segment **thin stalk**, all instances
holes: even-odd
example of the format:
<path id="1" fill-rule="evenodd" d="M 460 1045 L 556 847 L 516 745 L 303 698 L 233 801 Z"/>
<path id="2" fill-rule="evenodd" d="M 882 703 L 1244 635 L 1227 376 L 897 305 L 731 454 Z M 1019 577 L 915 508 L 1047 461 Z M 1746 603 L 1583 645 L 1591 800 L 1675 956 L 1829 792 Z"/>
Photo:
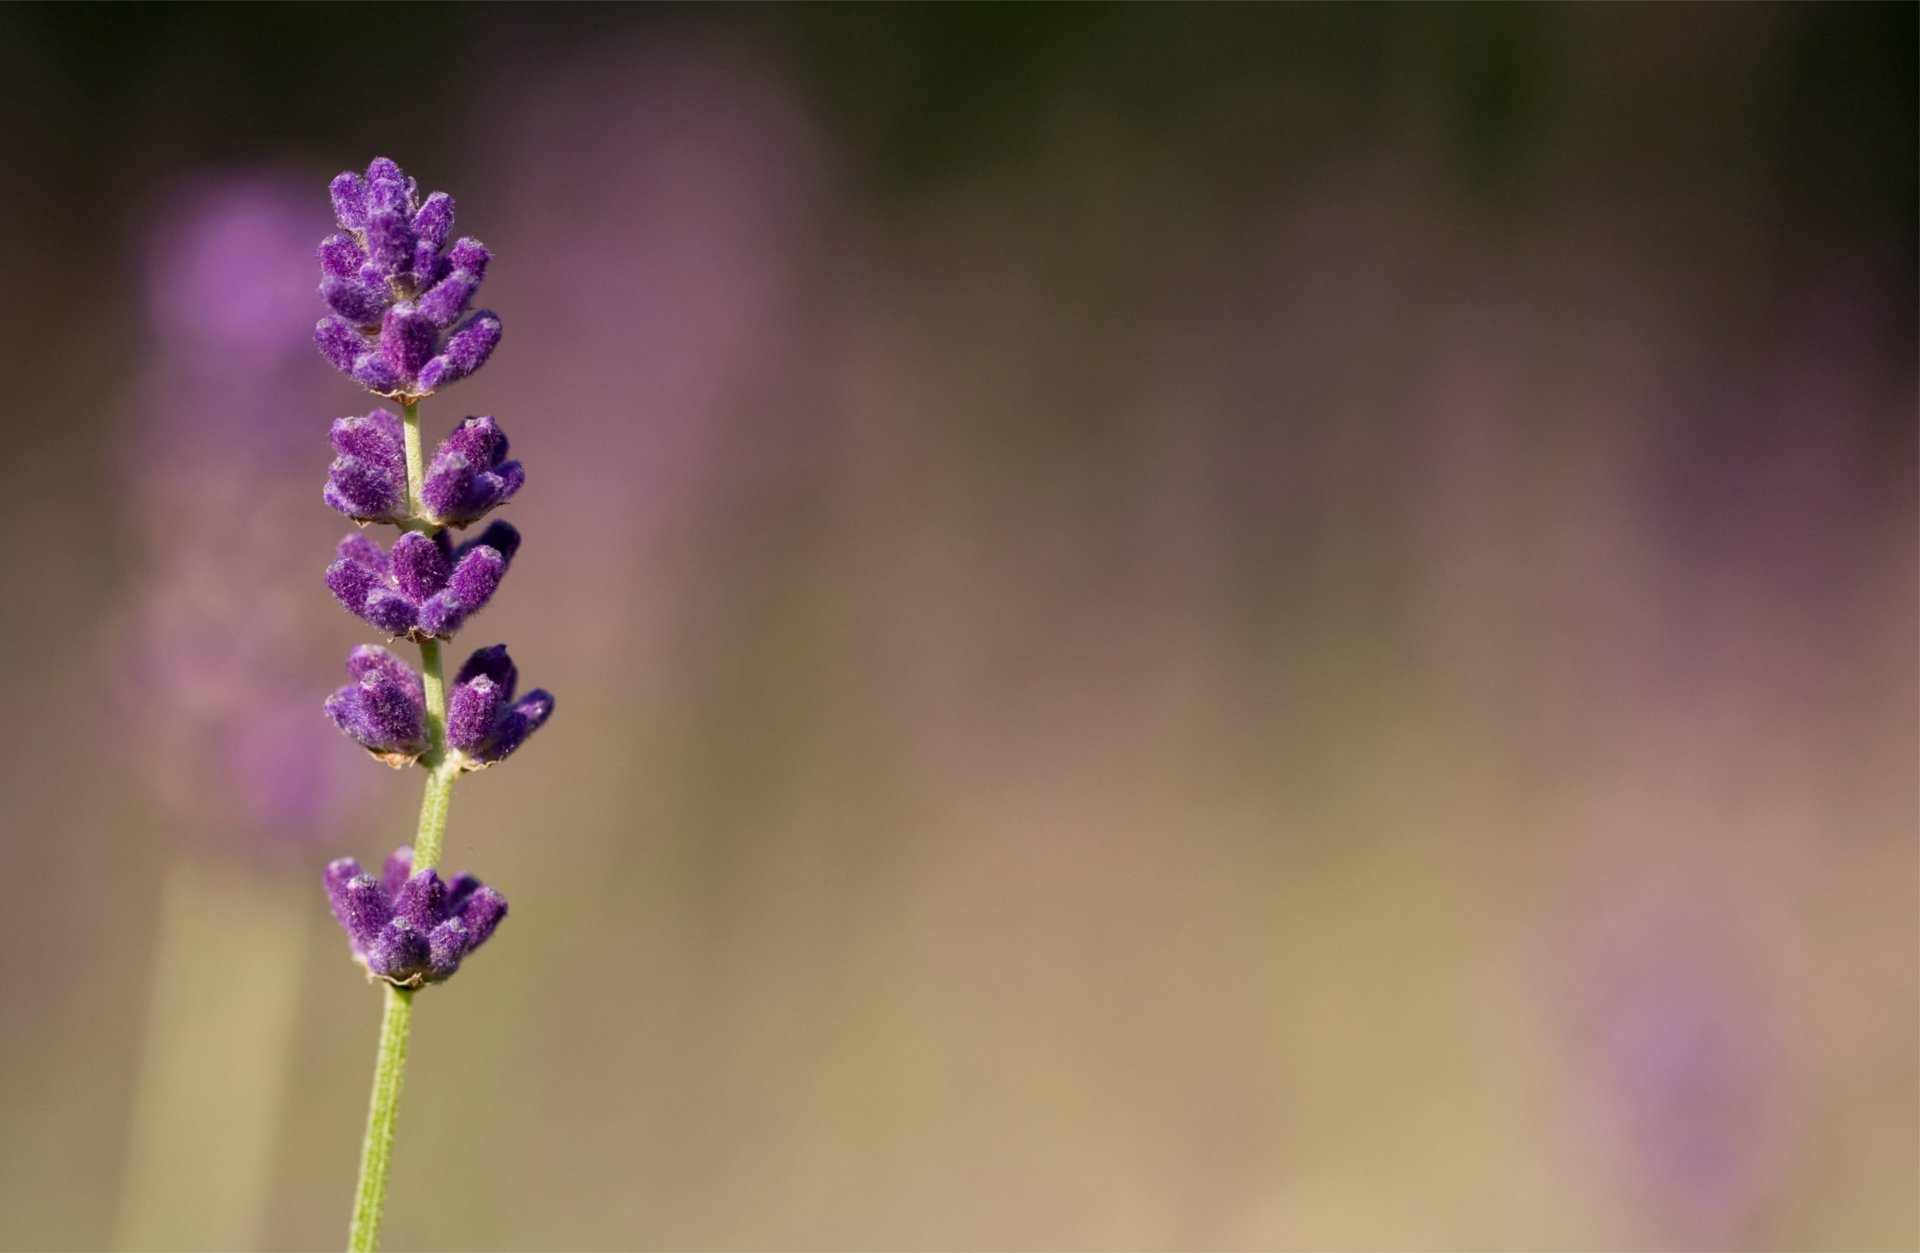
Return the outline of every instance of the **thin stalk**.
<path id="1" fill-rule="evenodd" d="M 408 487 L 409 512 L 415 520 L 424 514 L 420 493 L 424 478 L 424 467 L 422 443 L 417 412 L 417 401 L 404 401 L 402 418 Z"/>
<path id="2" fill-rule="evenodd" d="M 350 1253 L 370 1253 L 377 1248 L 383 1214 L 410 1028 L 412 991 L 391 986 L 386 988 L 386 1000 L 349 1243 Z M 420 642 L 429 749 L 419 760 L 428 772 L 415 840 L 413 870 L 433 868 L 440 858 L 453 785 L 460 771 L 460 755 L 449 751 L 446 742 L 446 697 L 440 643 L 431 639 Z M 411 518 L 406 527 L 431 535 L 441 529 L 424 521 L 420 493 L 423 481 L 423 459 L 416 402 L 404 402 L 403 425 Z"/>
<path id="3" fill-rule="evenodd" d="M 378 1248 L 410 1029 L 412 991 L 388 985 L 357 1192 L 349 1238 L 349 1253 L 371 1253 Z"/>

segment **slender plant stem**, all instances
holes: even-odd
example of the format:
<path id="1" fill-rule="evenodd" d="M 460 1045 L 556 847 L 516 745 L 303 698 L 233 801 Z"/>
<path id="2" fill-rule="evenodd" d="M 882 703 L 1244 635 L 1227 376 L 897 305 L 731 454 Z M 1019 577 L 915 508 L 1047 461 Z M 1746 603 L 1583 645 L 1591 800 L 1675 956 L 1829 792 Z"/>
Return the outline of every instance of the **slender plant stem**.
<path id="1" fill-rule="evenodd" d="M 371 1253 L 378 1248 L 410 1029 L 412 991 L 389 985 L 386 990 L 384 1012 L 357 1191 L 349 1240 L 350 1253 Z"/>
<path id="2" fill-rule="evenodd" d="M 349 1242 L 350 1253 L 372 1253 L 378 1246 L 410 1029 L 412 990 L 388 986 Z M 446 742 L 446 696 L 440 642 L 429 639 L 420 643 L 429 748 L 420 760 L 428 773 L 414 845 L 414 871 L 435 867 L 440 857 L 454 782 L 460 772 L 460 755 L 449 751 Z M 403 403 L 403 425 L 412 529 L 431 535 L 440 529 L 422 519 L 423 460 L 416 402 Z"/>
<path id="3" fill-rule="evenodd" d="M 409 513 L 417 520 L 424 512 L 420 493 L 424 478 L 424 465 L 421 436 L 417 411 L 417 401 L 403 402 L 402 420 L 408 487 Z"/>

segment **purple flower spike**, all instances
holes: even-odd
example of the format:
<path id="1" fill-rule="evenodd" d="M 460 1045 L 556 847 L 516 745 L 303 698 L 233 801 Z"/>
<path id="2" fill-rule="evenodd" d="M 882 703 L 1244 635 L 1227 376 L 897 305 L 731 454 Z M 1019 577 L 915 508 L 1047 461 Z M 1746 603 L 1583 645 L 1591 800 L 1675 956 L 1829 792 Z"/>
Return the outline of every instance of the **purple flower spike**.
<path id="1" fill-rule="evenodd" d="M 454 549 L 444 530 L 431 538 L 414 531 L 399 536 L 389 553 L 363 534 L 351 535 L 341 541 L 338 559 L 325 571 L 326 584 L 343 606 L 389 636 L 413 639 L 448 638 L 491 600 L 520 542 L 518 532 L 507 523 L 495 523 L 478 539 Z"/>
<path id="2" fill-rule="evenodd" d="M 507 912 L 506 899 L 465 872 L 444 884 L 433 869 L 411 873 L 412 849 L 404 845 L 388 858 L 383 880 L 362 872 L 354 858 L 341 858 L 326 867 L 325 882 L 335 916 L 347 933 L 354 958 L 373 976 L 407 989 L 444 981 L 456 971 L 463 959 L 488 939 Z"/>
<path id="3" fill-rule="evenodd" d="M 330 439 L 338 456 L 330 468 L 324 495 L 328 505 L 359 522 L 377 521 L 399 523 L 407 517 L 406 467 L 401 419 L 382 409 L 365 415 L 335 420 Z"/>
<path id="4" fill-rule="evenodd" d="M 484 278 L 490 254 L 475 239 L 461 238 L 442 254 L 454 223 L 454 202 L 440 191 L 420 199 L 416 184 L 390 159 L 376 158 L 363 177 L 347 171 L 333 181 L 334 210 L 341 232 L 322 241 L 319 251 L 322 274 L 320 293 L 335 313 L 316 330 L 316 342 L 329 362 L 373 392 L 412 401 L 480 369 L 500 337 L 500 321 L 490 313 L 475 314 L 449 336 L 448 331 L 465 313 Z"/>
<path id="5" fill-rule="evenodd" d="M 442 525 L 467 526 L 512 496 L 524 482 L 524 472 L 519 462 L 506 460 L 508 441 L 491 417 L 469 417 L 439 446 L 426 472 L 420 495 L 429 520 Z"/>
<path id="6" fill-rule="evenodd" d="M 362 645 L 353 649 L 347 669 L 354 682 L 337 690 L 325 703 L 325 709 L 342 731 L 380 759 L 397 768 L 411 763 L 427 750 L 424 692 L 419 676 L 382 647 Z"/>
<path id="7" fill-rule="evenodd" d="M 505 759 L 549 718 L 554 704 L 552 695 L 540 689 L 514 700 L 518 674 L 503 644 L 475 651 L 457 675 L 448 695 L 447 743 L 467 758 L 466 769 L 480 769 Z"/>

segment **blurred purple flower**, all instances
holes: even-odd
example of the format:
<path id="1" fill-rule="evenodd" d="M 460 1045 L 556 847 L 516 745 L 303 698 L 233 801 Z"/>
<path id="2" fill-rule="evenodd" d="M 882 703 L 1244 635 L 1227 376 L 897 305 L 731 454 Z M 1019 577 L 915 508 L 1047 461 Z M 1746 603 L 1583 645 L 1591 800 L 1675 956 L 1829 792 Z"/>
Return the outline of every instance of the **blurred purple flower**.
<path id="1" fill-rule="evenodd" d="M 146 248 L 148 348 L 137 369 L 120 453 L 127 521 L 142 545 L 129 607 L 112 640 L 117 741 L 144 760 L 165 795 L 201 832 L 272 844 L 323 837 L 344 820 L 363 795 L 360 774 L 333 749 L 329 729 L 313 720 L 306 678 L 324 655 L 325 639 L 310 624 L 302 533 L 286 526 L 287 504 L 311 492 L 313 431 L 281 416 L 304 395 L 318 399 L 303 338 L 311 318 L 312 219 L 302 182 L 264 171 L 203 171 L 188 178 L 158 206 Z"/>
<path id="2" fill-rule="evenodd" d="M 700 611 L 699 593 L 711 577 L 676 585 L 674 556 L 656 550 L 697 533 L 690 516 L 752 517 L 760 494 L 784 491 L 819 464 L 824 446 L 797 387 L 813 346 L 806 332 L 820 299 L 811 266 L 832 224 L 822 139 L 779 69 L 740 51 L 681 45 L 669 38 L 642 48 L 604 48 L 576 54 L 550 77 L 489 101 L 487 160 L 505 201 L 491 234 L 509 243 L 517 264 L 496 281 L 510 285 L 512 306 L 541 343 L 491 386 L 495 412 L 567 412 L 570 439 L 544 438 L 540 466 L 569 490 L 542 497 L 543 520 L 562 533 L 595 533 L 601 544 L 560 546 L 534 577 L 592 590 L 606 615 L 579 616 L 556 627 L 605 636 L 593 642 L 630 659 L 650 643 L 645 634 Z M 555 187 L 567 188 L 567 209 L 556 208 Z M 774 405 L 781 420 L 761 422 Z"/>
<path id="3" fill-rule="evenodd" d="M 1573 1019 L 1579 1030 L 1597 1143 L 1610 1156 L 1665 1238 L 1699 1245 L 1734 1241 L 1755 1216 L 1777 1181 L 1791 1129 L 1786 1097 L 1791 1078 L 1777 1011 L 1759 989 L 1751 946 L 1741 941 L 1710 889 L 1682 903 L 1616 902 L 1575 969 Z"/>

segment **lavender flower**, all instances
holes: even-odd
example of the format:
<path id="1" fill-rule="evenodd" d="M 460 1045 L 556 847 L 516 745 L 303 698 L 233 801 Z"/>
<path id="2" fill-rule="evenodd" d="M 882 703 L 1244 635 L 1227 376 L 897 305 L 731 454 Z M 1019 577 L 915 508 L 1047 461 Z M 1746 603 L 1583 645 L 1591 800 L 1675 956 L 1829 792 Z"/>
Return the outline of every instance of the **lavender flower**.
<path id="1" fill-rule="evenodd" d="M 402 524 L 410 520 L 403 426 L 401 420 L 386 410 L 375 410 L 365 415 L 336 419 L 329 439 L 338 455 L 330 467 L 323 495 L 329 505 L 356 521 Z M 492 417 L 469 417 L 438 447 L 427 468 L 421 489 L 427 522 L 437 526 L 467 526 L 509 499 L 524 484 L 524 470 L 518 461 L 506 460 L 509 442 Z"/>
<path id="2" fill-rule="evenodd" d="M 333 912 L 347 933 L 354 956 L 373 976 L 405 989 L 443 981 L 455 973 L 464 957 L 485 942 L 508 912 L 507 901 L 496 891 L 465 872 L 444 883 L 432 868 L 412 873 L 413 849 L 403 845 L 387 858 L 380 878 L 364 872 L 353 857 L 337 859 L 327 867 L 325 878 Z"/>
<path id="3" fill-rule="evenodd" d="M 519 462 L 506 460 L 509 442 L 492 417 L 469 417 L 440 445 L 426 471 L 420 495 L 429 521 L 440 525 L 467 526 L 510 498 L 524 482 L 524 472 Z"/>
<path id="4" fill-rule="evenodd" d="M 472 615 L 488 604 L 521 541 L 517 529 L 504 522 L 495 522 L 478 538 L 454 548 L 443 529 L 430 538 L 418 532 L 404 532 L 386 553 L 367 535 L 356 533 L 341 540 L 338 560 L 326 569 L 327 586 L 347 609 L 390 636 L 412 639 L 449 638 Z"/>
<path id="5" fill-rule="evenodd" d="M 502 521 L 456 549 L 446 528 L 468 526 L 517 493 L 525 475 L 493 417 L 466 417 L 422 468 L 418 402 L 435 388 L 478 370 L 500 337 L 499 321 L 484 310 L 459 322 L 484 276 L 490 254 L 466 237 L 441 254 L 453 221 L 453 202 L 441 192 L 420 201 L 416 184 L 383 157 L 362 176 L 345 172 L 331 184 L 335 215 L 342 231 L 321 243 L 322 295 L 335 311 L 317 326 L 314 338 L 329 361 L 374 392 L 400 400 L 401 417 L 382 409 L 335 421 L 330 438 L 336 452 L 323 494 L 329 505 L 363 525 L 381 521 L 404 529 L 388 550 L 365 535 L 348 535 L 326 573 L 326 585 L 347 609 L 390 636 L 418 643 L 423 670 L 417 673 L 381 646 L 357 646 L 347 662 L 351 682 L 327 699 L 326 712 L 344 733 L 391 766 L 422 765 L 428 774 L 415 845 L 395 852 L 378 881 L 349 858 L 330 863 L 325 878 L 330 900 L 362 966 L 389 986 L 349 1247 L 370 1253 L 377 1245 L 414 989 L 452 976 L 465 954 L 486 940 L 507 909 L 502 897 L 466 874 L 445 885 L 435 872 L 455 782 L 462 773 L 501 762 L 549 717 L 554 701 L 542 690 L 514 700 L 517 674 L 503 644 L 478 651 L 458 673 L 448 700 L 440 644 L 490 601 L 520 543 L 518 531 Z"/>
<path id="6" fill-rule="evenodd" d="M 538 688 L 515 701 L 517 671 L 503 643 L 474 652 L 458 673 L 448 698 L 447 735 L 449 746 L 465 755 L 467 769 L 480 769 L 505 759 L 547 720 L 555 704 L 550 693 Z"/>
<path id="7" fill-rule="evenodd" d="M 401 420 L 386 410 L 377 409 L 365 415 L 336 419 L 329 438 L 338 455 L 329 470 L 323 497 L 332 508 L 359 522 L 403 523 L 408 517 L 407 473 Z"/>
<path id="8" fill-rule="evenodd" d="M 354 682 L 337 690 L 325 703 L 325 709 L 341 730 L 381 760 L 397 767 L 409 765 L 429 749 L 424 691 L 420 677 L 384 647 L 363 644 L 352 649 L 346 670 Z"/>
<path id="9" fill-rule="evenodd" d="M 484 309 L 461 321 L 484 277 L 491 255 L 479 241 L 465 236 L 441 253 L 455 216 L 452 198 L 437 191 L 421 202 L 416 184 L 389 159 L 376 157 L 363 177 L 348 171 L 336 177 L 330 190 L 340 231 L 320 243 L 321 295 L 334 312 L 315 327 L 315 342 L 331 364 L 377 394 L 416 400 L 481 368 L 502 336 L 500 320 Z"/>

